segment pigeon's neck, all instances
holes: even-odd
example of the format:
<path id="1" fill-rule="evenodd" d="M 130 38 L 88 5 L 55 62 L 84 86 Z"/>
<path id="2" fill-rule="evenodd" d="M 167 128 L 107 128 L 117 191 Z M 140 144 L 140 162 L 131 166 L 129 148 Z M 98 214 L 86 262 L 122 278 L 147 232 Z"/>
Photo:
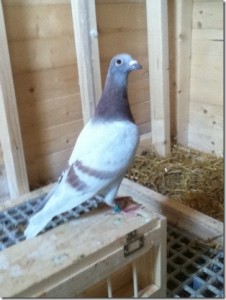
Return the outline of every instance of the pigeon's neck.
<path id="1" fill-rule="evenodd" d="M 123 75 L 124 76 L 115 76 L 108 74 L 102 95 L 96 109 L 94 116 L 94 120 L 112 121 L 117 120 L 126 120 L 134 122 L 134 119 L 131 112 L 128 101 L 127 88 L 127 76 Z"/>

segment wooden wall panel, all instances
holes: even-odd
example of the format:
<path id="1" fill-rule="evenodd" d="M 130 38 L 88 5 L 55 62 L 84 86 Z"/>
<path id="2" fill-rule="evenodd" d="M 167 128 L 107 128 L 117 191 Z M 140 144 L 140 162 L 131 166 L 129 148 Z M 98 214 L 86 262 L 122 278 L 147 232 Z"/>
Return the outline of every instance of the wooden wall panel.
<path id="1" fill-rule="evenodd" d="M 193 7 L 192 40 L 191 54 L 190 93 L 189 118 L 188 145 L 197 149 L 219 155 L 223 155 L 223 2 L 219 0 L 205 1 L 201 1 L 193 0 Z"/>
<path id="2" fill-rule="evenodd" d="M 46 180 L 55 180 L 65 166 L 78 135 L 83 126 L 80 95 L 79 90 L 72 20 L 70 1 L 36 1 L 24 0 L 22 1 L 3 1 L 4 7 L 4 13 L 11 61 L 12 65 L 16 94 L 28 174 L 30 185 L 35 186 Z"/>
<path id="3" fill-rule="evenodd" d="M 143 65 L 143 69 L 138 72 L 133 72 L 129 77 L 128 91 L 129 97 L 129 101 L 131 105 L 131 109 L 136 121 L 140 128 L 140 133 L 145 133 L 150 131 L 150 98 L 148 77 L 149 79 L 148 62 L 147 35 L 146 6 L 144 1 L 105 1 L 97 0 L 96 5 L 97 21 L 99 36 L 99 42 L 101 66 L 102 84 L 104 84 L 109 63 L 111 58 L 118 53 L 125 52 L 129 53 Z"/>
<path id="4" fill-rule="evenodd" d="M 75 141 L 83 125 L 74 40 L 70 0 L 3 0 L 3 6 L 19 114 L 29 180 L 31 185 L 36 186 L 45 182 L 56 179 L 65 165 L 70 154 Z M 191 57 L 190 74 L 188 138 L 188 145 L 201 150 L 221 154 L 223 150 L 223 4 L 221 0 L 193 0 Z M 145 0 L 96 0 L 96 9 L 99 40 L 102 84 L 104 84 L 109 63 L 112 56 L 120 52 L 128 52 L 142 63 L 143 69 L 130 75 L 128 84 L 130 105 L 134 116 L 140 128 L 140 132 L 144 134 L 151 132 L 151 121 L 148 58 L 146 9 Z M 169 0 L 168 4 L 169 22 L 170 95 L 171 103 L 171 138 L 176 138 L 177 123 L 176 104 L 177 94 L 176 71 L 178 59 L 176 48 L 178 43 L 176 0 Z M 0 190 L 4 191 L 2 187 L 4 176 L 3 158 L 0 145 Z"/>

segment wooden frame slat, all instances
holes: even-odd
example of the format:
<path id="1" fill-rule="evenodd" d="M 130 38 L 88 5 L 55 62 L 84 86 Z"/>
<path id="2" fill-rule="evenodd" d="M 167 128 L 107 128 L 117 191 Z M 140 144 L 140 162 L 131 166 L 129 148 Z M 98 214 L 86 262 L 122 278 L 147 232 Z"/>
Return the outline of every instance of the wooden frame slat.
<path id="1" fill-rule="evenodd" d="M 85 123 L 90 119 L 94 111 L 101 94 L 102 88 L 101 83 L 100 62 L 99 55 L 98 36 L 96 20 L 95 0 L 83 1 L 85 0 L 71 0 L 72 13 L 74 30 L 76 52 L 77 56 L 77 62 L 79 77 L 80 90 L 82 103 L 83 119 Z"/>
<path id="2" fill-rule="evenodd" d="M 170 153 L 170 108 L 169 85 L 169 66 L 168 31 L 167 0 L 146 0 L 147 24 L 148 43 L 149 65 L 150 74 L 149 72 L 150 84 L 151 119 L 152 133 L 152 141 L 154 150 L 161 156 L 165 156 Z"/>

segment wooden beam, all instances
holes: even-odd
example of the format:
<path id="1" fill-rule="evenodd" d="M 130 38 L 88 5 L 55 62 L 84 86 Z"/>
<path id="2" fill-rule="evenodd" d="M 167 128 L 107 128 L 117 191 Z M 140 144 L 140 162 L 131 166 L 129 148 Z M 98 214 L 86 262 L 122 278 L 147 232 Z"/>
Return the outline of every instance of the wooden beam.
<path id="1" fill-rule="evenodd" d="M 146 0 L 147 22 L 148 45 L 149 59 L 149 68 L 150 72 L 149 76 L 150 80 L 151 123 L 152 129 L 152 141 L 154 150 L 160 155 L 164 156 L 170 153 L 170 112 L 169 81 L 169 65 L 168 42 L 168 27 L 167 4 L 167 0 Z"/>
<path id="2" fill-rule="evenodd" d="M 188 129 L 189 109 L 190 87 L 190 77 L 191 55 L 191 49 L 192 27 L 192 13 L 193 1 L 186 1 L 176 0 L 175 4 L 176 16 L 176 27 L 175 25 L 176 33 L 176 100 L 177 132 L 177 143 L 178 143 L 184 146 L 188 146 Z"/>
<path id="3" fill-rule="evenodd" d="M 2 3 L 0 0 L 0 110 L 1 114 L 0 123 L 0 137 L 3 153 L 10 195 L 12 198 L 27 192 L 29 191 L 28 181 L 21 134 L 15 93 L 10 60 L 3 13 Z"/>
<path id="4" fill-rule="evenodd" d="M 83 118 L 85 124 L 91 117 L 99 100 L 102 91 L 101 82 L 100 64 L 99 55 L 98 36 L 96 20 L 95 0 L 83 1 L 85 0 L 71 0 L 73 22 L 75 39 L 75 44 L 77 56 L 77 62 L 78 68 L 80 89 L 82 104 Z"/>
<path id="5" fill-rule="evenodd" d="M 135 202 L 139 203 L 143 205 L 148 209 L 154 212 L 156 212 L 166 217 L 169 223 L 174 225 L 176 227 L 186 231 L 203 241 L 207 242 L 213 240 L 213 242 L 217 242 L 223 246 L 224 240 L 224 225 L 223 223 L 200 212 L 180 203 L 179 201 L 172 200 L 152 190 L 134 182 L 125 178 L 124 178 L 119 190 L 119 196 L 131 196 Z"/>

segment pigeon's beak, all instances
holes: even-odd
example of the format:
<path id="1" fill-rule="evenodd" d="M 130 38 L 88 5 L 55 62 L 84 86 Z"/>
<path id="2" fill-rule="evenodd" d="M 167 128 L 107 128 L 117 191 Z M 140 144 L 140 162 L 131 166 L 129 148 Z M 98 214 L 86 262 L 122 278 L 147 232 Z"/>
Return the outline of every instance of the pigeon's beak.
<path id="1" fill-rule="evenodd" d="M 129 67 L 130 65 L 129 69 L 130 71 L 134 70 L 138 70 L 143 68 L 142 67 L 141 64 L 137 63 L 139 62 L 135 60 L 131 60 L 129 63 Z"/>

